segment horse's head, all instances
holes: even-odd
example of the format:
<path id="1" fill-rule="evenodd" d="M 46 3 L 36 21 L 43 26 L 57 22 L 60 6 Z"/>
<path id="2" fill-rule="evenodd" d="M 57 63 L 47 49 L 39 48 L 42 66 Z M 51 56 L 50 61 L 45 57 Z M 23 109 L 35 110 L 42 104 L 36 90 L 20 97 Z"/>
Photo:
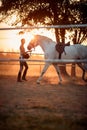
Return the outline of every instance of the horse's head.
<path id="1" fill-rule="evenodd" d="M 38 44 L 36 35 L 32 38 L 34 39 L 31 39 L 28 46 L 27 47 L 28 50 L 32 50 L 31 49 L 36 47 Z"/>

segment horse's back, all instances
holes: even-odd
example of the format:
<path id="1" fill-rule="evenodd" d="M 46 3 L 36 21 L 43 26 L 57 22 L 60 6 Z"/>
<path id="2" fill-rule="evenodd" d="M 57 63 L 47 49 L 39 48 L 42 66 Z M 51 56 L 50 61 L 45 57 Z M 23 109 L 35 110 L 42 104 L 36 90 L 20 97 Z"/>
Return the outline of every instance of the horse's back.
<path id="1" fill-rule="evenodd" d="M 87 46 L 81 45 L 79 45 L 79 49 L 78 50 L 79 54 L 81 57 L 82 58 L 86 58 L 87 60 Z"/>
<path id="2" fill-rule="evenodd" d="M 73 45 L 69 45 L 71 46 L 67 46 L 66 45 L 65 50 L 62 55 L 62 58 L 67 59 L 73 59 L 78 57 L 78 53 L 76 47 Z"/>
<path id="3" fill-rule="evenodd" d="M 78 59 L 87 58 L 87 47 L 79 44 L 75 44 L 75 45 L 66 46 L 65 48 L 65 52 L 63 52 L 62 58 L 69 59 L 76 59 L 80 58 Z"/>

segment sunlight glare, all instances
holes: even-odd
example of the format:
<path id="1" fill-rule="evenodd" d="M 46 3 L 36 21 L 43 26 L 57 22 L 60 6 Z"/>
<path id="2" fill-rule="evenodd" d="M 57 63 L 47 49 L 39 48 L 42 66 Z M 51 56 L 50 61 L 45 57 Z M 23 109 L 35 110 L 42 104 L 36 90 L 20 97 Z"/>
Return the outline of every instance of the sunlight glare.
<path id="1" fill-rule="evenodd" d="M 0 6 L 2 6 L 2 1 L 0 0 Z"/>

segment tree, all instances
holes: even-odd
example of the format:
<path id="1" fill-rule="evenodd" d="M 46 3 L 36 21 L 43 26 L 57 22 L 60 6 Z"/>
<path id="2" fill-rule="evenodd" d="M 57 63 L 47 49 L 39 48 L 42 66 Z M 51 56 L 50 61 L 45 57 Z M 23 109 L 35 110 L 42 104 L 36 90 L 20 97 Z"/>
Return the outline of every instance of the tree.
<path id="1" fill-rule="evenodd" d="M 78 24 L 78 23 L 81 24 L 86 24 L 87 22 L 87 12 L 86 14 L 87 6 L 87 0 L 80 0 L 80 1 L 75 3 L 74 6 L 71 7 L 72 11 L 73 11 L 73 15 L 76 14 L 78 14 L 77 17 L 76 21 L 74 22 Z M 72 30 L 74 31 L 72 32 L 74 32 L 72 37 L 73 43 L 74 44 L 80 44 L 84 42 L 87 38 L 87 28 L 76 28 Z M 71 75 L 75 77 L 76 76 L 75 69 L 75 64 L 73 64 L 72 67 L 71 71 Z"/>
<path id="2" fill-rule="evenodd" d="M 20 21 L 22 25 L 22 26 L 26 24 L 29 25 L 37 24 L 39 22 L 46 25 L 57 25 L 67 24 L 82 23 L 86 23 L 87 19 L 87 15 L 85 10 L 87 6 L 87 1 L 85 0 L 77 2 L 75 1 L 72 2 L 72 0 L 14 0 L 16 1 L 8 0 L 2 0 L 2 6 L 0 7 L 0 11 L 2 15 L 1 20 L 1 21 L 5 20 L 9 18 L 14 14 L 18 17 L 17 18 L 14 23 L 11 24 L 13 25 L 17 25 Z M 65 42 L 65 38 L 66 30 L 68 29 L 55 29 L 56 39 L 58 43 L 61 40 L 64 44 Z M 76 36 L 76 32 L 75 30 L 75 34 L 74 41 Z M 80 38 L 81 33 L 80 31 L 79 36 Z M 82 32 L 84 31 L 82 30 L 81 30 Z M 79 38 L 78 39 L 79 41 Z"/>
<path id="3" fill-rule="evenodd" d="M 8 0 L 2 0 L 2 6 L 0 7 L 0 11 L 3 17 L 2 19 L 1 17 L 1 21 L 5 20 L 5 22 L 7 18 L 11 17 L 14 13 L 17 17 L 16 21 L 11 24 L 16 26 L 16 25 L 21 22 L 22 26 L 27 25 L 33 25 L 38 23 L 38 22 L 43 24 L 44 25 L 58 25 L 71 24 L 82 23 L 86 23 L 87 21 L 87 15 L 85 9 L 84 11 L 84 7 L 86 10 L 87 6 L 87 0 L 83 0 L 78 1 L 74 0 L 14 0 L 16 1 Z M 87 36 L 86 32 L 87 31 L 82 28 L 74 29 L 66 29 L 68 28 L 62 29 L 56 28 L 55 30 L 55 34 L 57 43 L 61 41 L 62 42 L 65 44 L 65 35 L 67 30 L 71 32 L 72 31 L 74 31 L 73 38 L 73 42 L 74 44 L 78 43 L 82 43 L 82 42 L 86 37 Z M 63 73 L 66 73 L 66 70 L 64 66 L 62 69 Z"/>

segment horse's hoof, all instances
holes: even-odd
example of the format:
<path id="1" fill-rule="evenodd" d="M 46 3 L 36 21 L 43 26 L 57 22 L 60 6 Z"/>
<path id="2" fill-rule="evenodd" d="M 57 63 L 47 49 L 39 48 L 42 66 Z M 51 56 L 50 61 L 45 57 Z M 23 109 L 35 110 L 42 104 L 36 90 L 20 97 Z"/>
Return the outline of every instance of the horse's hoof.
<path id="1" fill-rule="evenodd" d="M 62 81 L 61 83 L 60 81 L 58 85 L 62 85 Z"/>
<path id="2" fill-rule="evenodd" d="M 84 79 L 85 82 L 87 82 L 87 79 Z"/>
<path id="3" fill-rule="evenodd" d="M 37 81 L 37 84 L 40 84 L 40 81 Z"/>

